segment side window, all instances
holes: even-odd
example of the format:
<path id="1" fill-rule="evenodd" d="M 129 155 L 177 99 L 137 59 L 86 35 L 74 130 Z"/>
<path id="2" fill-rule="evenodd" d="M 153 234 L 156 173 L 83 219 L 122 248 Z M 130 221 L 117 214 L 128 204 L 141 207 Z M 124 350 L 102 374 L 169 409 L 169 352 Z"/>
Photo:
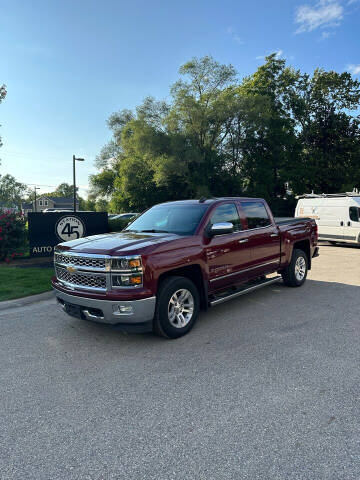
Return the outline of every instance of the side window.
<path id="1" fill-rule="evenodd" d="M 234 232 L 242 230 L 242 226 L 240 220 L 237 209 L 235 204 L 224 204 L 217 207 L 211 217 L 210 221 L 211 225 L 216 223 L 229 222 L 234 225 Z"/>
<path id="2" fill-rule="evenodd" d="M 350 206 L 349 211 L 350 220 L 357 222 L 359 222 L 359 217 L 360 209 L 357 207 L 351 207 Z"/>
<path id="3" fill-rule="evenodd" d="M 271 225 L 270 219 L 266 209 L 262 202 L 249 202 L 245 201 L 241 202 L 241 206 L 247 219 L 248 227 L 250 229 L 265 227 Z"/>

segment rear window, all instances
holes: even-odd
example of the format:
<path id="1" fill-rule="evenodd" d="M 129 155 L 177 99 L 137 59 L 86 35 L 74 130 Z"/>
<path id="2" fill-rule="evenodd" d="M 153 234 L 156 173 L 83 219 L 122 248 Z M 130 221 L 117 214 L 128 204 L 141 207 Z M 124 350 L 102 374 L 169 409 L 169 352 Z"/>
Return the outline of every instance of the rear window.
<path id="1" fill-rule="evenodd" d="M 271 225 L 270 219 L 266 209 L 262 202 L 248 202 L 244 201 L 246 202 L 241 202 L 241 206 L 245 215 L 247 219 L 248 227 L 250 229 L 265 227 Z"/>

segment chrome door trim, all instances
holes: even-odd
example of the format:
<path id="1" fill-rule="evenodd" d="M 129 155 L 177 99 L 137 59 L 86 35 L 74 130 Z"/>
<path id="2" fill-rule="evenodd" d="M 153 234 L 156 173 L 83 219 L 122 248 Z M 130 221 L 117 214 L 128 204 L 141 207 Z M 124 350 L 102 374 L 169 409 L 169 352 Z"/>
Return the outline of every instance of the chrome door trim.
<path id="1" fill-rule="evenodd" d="M 280 264 L 280 260 L 281 259 L 272 261 L 257 265 L 256 266 L 245 269 L 240 270 L 229 274 L 214 278 L 215 279 L 210 279 L 210 282 L 212 282 L 226 278 L 232 276 L 240 274 L 247 271 L 254 270 L 254 269 L 262 267 L 276 263 Z"/>

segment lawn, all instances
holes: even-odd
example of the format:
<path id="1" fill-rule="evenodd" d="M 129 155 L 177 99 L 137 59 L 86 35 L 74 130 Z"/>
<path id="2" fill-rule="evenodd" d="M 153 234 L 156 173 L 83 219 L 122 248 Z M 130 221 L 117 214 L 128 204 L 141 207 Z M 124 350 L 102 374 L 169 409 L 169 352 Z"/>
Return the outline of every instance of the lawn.
<path id="1" fill-rule="evenodd" d="M 4 266 L 0 268 L 0 302 L 6 300 L 14 299 L 40 293 L 51 290 L 51 285 L 50 280 L 54 273 L 53 268 L 39 268 L 34 267 L 30 268 L 24 268 Z"/>

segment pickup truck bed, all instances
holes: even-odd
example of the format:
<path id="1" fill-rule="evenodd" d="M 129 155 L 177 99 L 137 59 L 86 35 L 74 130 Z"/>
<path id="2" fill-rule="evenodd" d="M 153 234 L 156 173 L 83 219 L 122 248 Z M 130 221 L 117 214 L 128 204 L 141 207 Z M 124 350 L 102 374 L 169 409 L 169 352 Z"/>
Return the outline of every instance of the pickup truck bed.
<path id="1" fill-rule="evenodd" d="M 309 221 L 312 219 L 305 217 L 300 218 L 288 217 L 274 217 L 274 222 L 275 220 L 276 225 L 282 225 L 298 223 L 302 220 Z"/>

